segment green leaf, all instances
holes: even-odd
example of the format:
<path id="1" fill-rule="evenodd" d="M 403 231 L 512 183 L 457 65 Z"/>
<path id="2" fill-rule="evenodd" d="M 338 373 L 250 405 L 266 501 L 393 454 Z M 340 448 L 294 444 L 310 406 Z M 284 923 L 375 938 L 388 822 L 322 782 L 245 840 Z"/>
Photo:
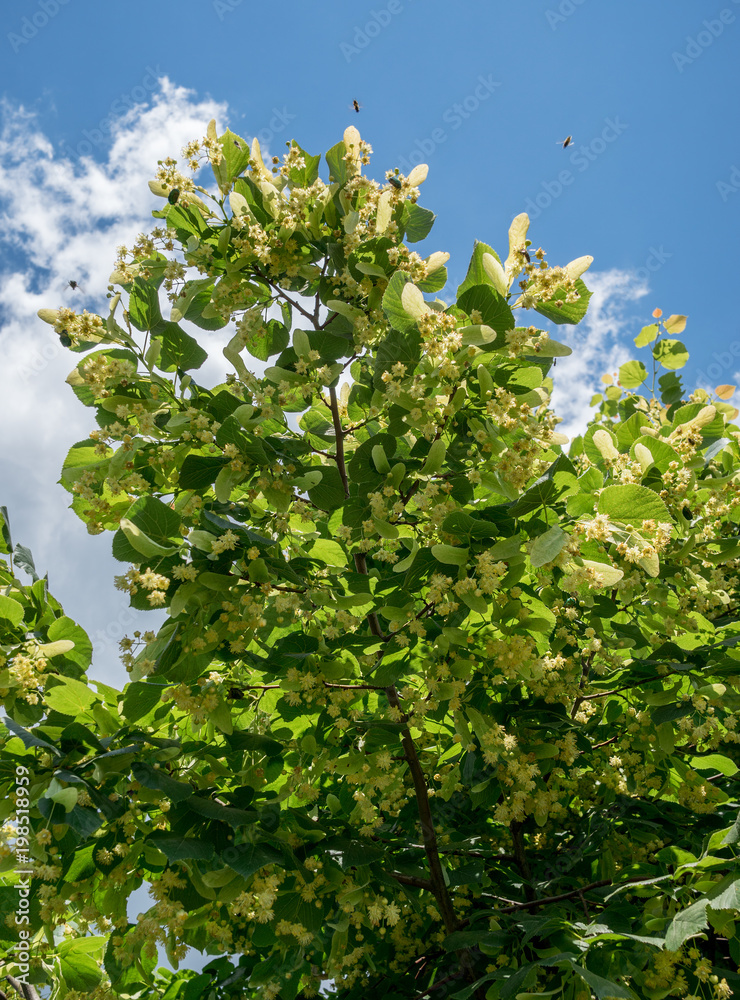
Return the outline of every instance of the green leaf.
<path id="1" fill-rule="evenodd" d="M 84 670 L 91 664 L 93 651 L 92 642 L 83 628 L 68 617 L 63 616 L 56 619 L 50 626 L 47 633 L 50 642 L 65 641 L 70 641 L 74 643 L 74 648 L 64 653 L 65 659 L 79 666 Z"/>
<path id="2" fill-rule="evenodd" d="M 253 357 L 261 361 L 266 361 L 272 356 L 282 353 L 288 346 L 290 339 L 289 331 L 281 321 L 272 318 L 251 329 L 246 341 L 246 349 Z"/>
<path id="3" fill-rule="evenodd" d="M 194 789 L 190 784 L 178 781 L 170 777 L 164 767 L 156 768 L 149 764 L 135 761 L 132 765 L 132 772 L 135 780 L 147 788 L 161 791 L 174 802 L 178 802 L 188 798 L 193 795 Z"/>
<path id="4" fill-rule="evenodd" d="M 654 491 L 642 486 L 631 484 L 607 486 L 601 492 L 598 502 L 598 513 L 607 515 L 611 519 L 627 524 L 635 524 L 647 519 L 670 523 L 672 518 L 665 504 Z"/>
<path id="5" fill-rule="evenodd" d="M 126 517 L 156 542 L 163 545 L 171 544 L 173 538 L 178 538 L 181 521 L 180 515 L 167 504 L 152 496 L 138 498 L 126 511 Z"/>
<path id="6" fill-rule="evenodd" d="M 347 565 L 347 556 L 345 550 L 338 542 L 327 539 L 318 539 L 308 551 L 311 557 L 331 566 L 342 567 Z"/>
<path id="7" fill-rule="evenodd" d="M 466 287 L 465 291 L 458 296 L 457 306 L 469 315 L 475 310 L 480 312 L 483 324 L 492 328 L 502 337 L 506 331 L 514 329 L 516 325 L 513 315 L 505 299 L 489 284 L 479 284 Z"/>
<path id="8" fill-rule="evenodd" d="M 724 880 L 706 896 L 696 901 L 676 915 L 667 929 L 665 938 L 666 948 L 672 950 L 677 950 L 686 940 L 699 934 L 708 927 L 708 923 L 706 911 L 708 906 L 715 910 L 727 909 L 736 911 L 740 906 L 740 880 L 736 880 L 727 885 Z"/>
<path id="9" fill-rule="evenodd" d="M 102 971 L 96 959 L 101 958 L 106 939 L 102 937 L 82 938 L 61 942 L 55 950 L 60 963 L 61 973 L 68 989 L 81 992 L 87 993 L 95 989 L 102 979 Z"/>
<path id="10" fill-rule="evenodd" d="M 412 280 L 405 271 L 396 271 L 391 278 L 383 296 L 382 303 L 383 309 L 393 329 L 403 333 L 412 330 L 416 325 L 416 321 L 403 308 L 401 297 L 405 285 Z"/>
<path id="11" fill-rule="evenodd" d="M 414 203 L 407 201 L 404 205 L 401 220 L 401 227 L 405 232 L 407 242 L 414 243 L 423 240 L 431 230 L 436 217 L 432 211 L 425 209 Z"/>
<path id="12" fill-rule="evenodd" d="M 270 758 L 276 758 L 281 756 L 283 752 L 283 745 L 276 740 L 264 735 L 241 731 L 237 731 L 227 735 L 228 744 L 236 750 L 249 752 Z"/>
<path id="13" fill-rule="evenodd" d="M 160 310 L 157 285 L 154 281 L 136 277 L 133 281 L 129 296 L 129 315 L 132 323 L 139 331 L 150 331 L 163 322 Z"/>
<path id="14" fill-rule="evenodd" d="M 44 696 L 44 700 L 49 707 L 65 715 L 75 717 L 83 713 L 95 703 L 97 697 L 83 682 L 66 677 L 61 679 L 57 678 L 61 682 L 52 687 L 47 687 Z"/>
<path id="15" fill-rule="evenodd" d="M 307 490 L 310 501 L 321 510 L 329 512 L 341 508 L 345 502 L 344 486 L 338 469 L 333 466 L 325 466 L 321 468 L 322 477 L 319 484 Z"/>
<path id="16" fill-rule="evenodd" d="M 15 565 L 29 574 L 34 582 L 39 579 L 31 552 L 28 548 L 20 544 L 16 544 L 13 555 Z"/>
<path id="17" fill-rule="evenodd" d="M 668 372 L 662 376 L 658 380 L 661 391 L 661 400 L 665 406 L 670 406 L 681 400 L 683 393 L 683 388 L 680 376 L 678 376 L 673 372 Z"/>
<path id="18" fill-rule="evenodd" d="M 633 360 L 621 365 L 619 369 L 619 381 L 622 386 L 627 389 L 637 388 L 644 382 L 648 374 L 646 369 L 642 362 Z"/>
<path id="19" fill-rule="evenodd" d="M 326 160 L 330 173 L 330 179 L 342 185 L 345 184 L 348 176 L 347 165 L 345 158 L 347 152 L 345 144 L 342 140 L 326 152 Z"/>
<path id="20" fill-rule="evenodd" d="M 26 748 L 38 748 L 46 751 L 57 757 L 63 756 L 58 748 L 27 730 L 9 718 L 5 718 L 4 723 L 11 733 L 20 738 Z"/>
<path id="21" fill-rule="evenodd" d="M 689 358 L 689 353 L 684 344 L 677 340 L 667 338 L 659 341 L 653 349 L 653 357 L 664 367 L 671 370 L 676 370 L 684 367 Z"/>
<path id="22" fill-rule="evenodd" d="M 691 766 L 696 770 L 718 772 L 728 777 L 738 774 L 739 767 L 729 758 L 719 754 L 710 754 L 705 756 L 692 756 L 691 761 Z"/>
<path id="23" fill-rule="evenodd" d="M 465 278 L 462 283 L 457 289 L 456 295 L 458 303 L 466 312 L 470 311 L 464 306 L 460 305 L 460 299 L 468 290 L 475 286 L 485 286 L 494 291 L 492 280 L 483 264 L 483 258 L 485 254 L 491 254 L 500 265 L 500 258 L 493 248 L 481 241 L 476 240 L 471 258 Z M 502 297 L 496 292 L 497 297 L 502 301 Z M 513 321 L 510 328 L 514 327 Z"/>
<path id="24" fill-rule="evenodd" d="M 215 855 L 215 850 L 212 842 L 208 840 L 181 837 L 161 831 L 156 831 L 147 837 L 146 843 L 150 843 L 164 854 L 171 863 L 183 860 L 212 860 Z"/>
<path id="25" fill-rule="evenodd" d="M 173 371 L 177 368 L 184 370 L 192 370 L 200 368 L 208 356 L 207 352 L 199 345 L 195 339 L 181 329 L 175 322 L 162 322 L 153 333 L 154 337 L 162 342 L 162 350 L 156 365 L 161 371 Z"/>
<path id="26" fill-rule="evenodd" d="M 605 979 L 593 973 L 584 967 L 572 961 L 572 966 L 577 973 L 587 984 L 600 1000 L 611 1000 L 611 998 L 618 998 L 626 1000 L 633 1000 L 634 994 L 621 985 L 610 980 Z"/>
<path id="27" fill-rule="evenodd" d="M 24 615 L 24 608 L 20 603 L 13 599 L 4 595 L 0 595 L 0 619 L 7 621 L 14 627 L 18 626 L 23 619 Z"/>
<path id="28" fill-rule="evenodd" d="M 193 812 L 216 821 L 226 823 L 236 829 L 248 826 L 256 821 L 258 816 L 257 811 L 248 811 L 223 805 L 210 799 L 195 795 L 188 802 L 188 808 Z"/>
<path id="29" fill-rule="evenodd" d="M 553 560 L 568 542 L 569 536 L 556 524 L 543 534 L 535 539 L 530 552 L 530 560 L 533 566 L 539 567 Z"/>
<path id="30" fill-rule="evenodd" d="M 225 133 L 219 139 L 225 163 L 229 181 L 233 182 L 248 166 L 250 157 L 250 146 L 244 139 L 227 129 Z"/>
<path id="31" fill-rule="evenodd" d="M 0 553 L 7 554 L 11 552 L 13 548 L 7 509 L 5 506 L 0 506 Z"/>
<path id="32" fill-rule="evenodd" d="M 658 324 L 651 324 L 643 328 L 634 340 L 635 345 L 638 347 L 642 347 L 654 341 L 657 336 L 659 328 Z"/>
<path id="33" fill-rule="evenodd" d="M 446 544 L 436 544 L 431 547 L 431 551 L 435 559 L 447 565 L 466 566 L 469 556 L 469 549 L 457 547 Z"/>
<path id="34" fill-rule="evenodd" d="M 186 457 L 181 468 L 179 480 L 180 488 L 186 490 L 200 490 L 213 484 L 221 468 L 228 464 L 230 460 L 227 456 L 202 456 L 190 454 Z"/>
<path id="35" fill-rule="evenodd" d="M 268 843 L 246 844 L 227 848 L 220 856 L 222 861 L 244 878 L 249 878 L 263 867 L 283 861 L 283 854 L 269 844 Z"/>
<path id="36" fill-rule="evenodd" d="M 565 303 L 566 293 L 564 289 L 558 289 L 549 301 L 541 303 L 535 307 L 537 312 L 556 324 L 577 324 L 586 314 L 591 293 L 582 280 L 578 279 L 574 284 L 580 296 L 575 303 Z M 557 301 L 564 304 L 560 307 L 556 306 Z"/>

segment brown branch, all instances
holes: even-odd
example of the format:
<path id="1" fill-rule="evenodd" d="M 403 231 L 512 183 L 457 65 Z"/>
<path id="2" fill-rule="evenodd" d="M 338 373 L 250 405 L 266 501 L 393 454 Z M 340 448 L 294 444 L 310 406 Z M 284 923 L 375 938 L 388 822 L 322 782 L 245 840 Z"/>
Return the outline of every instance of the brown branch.
<path id="1" fill-rule="evenodd" d="M 330 688 L 334 688 L 348 690 L 378 690 L 385 691 L 386 687 L 383 685 L 361 684 L 352 685 L 348 684 L 341 684 L 323 681 L 323 686 Z"/>
<path id="2" fill-rule="evenodd" d="M 686 670 L 667 670 L 667 672 L 649 680 L 641 680 L 634 683 L 602 692 L 581 696 L 581 701 L 591 700 L 616 694 L 639 687 L 644 687 L 651 683 L 662 680 L 663 677 L 679 674 L 687 675 Z"/>
<path id="3" fill-rule="evenodd" d="M 344 489 L 345 497 L 349 499 L 349 491 L 345 460 L 344 455 L 344 432 L 342 428 L 339 412 L 336 391 L 332 386 L 329 390 L 330 396 L 330 406 L 336 442 L 336 461 Z"/>
<path id="4" fill-rule="evenodd" d="M 303 308 L 300 304 L 291 299 L 279 286 L 264 274 L 256 267 L 253 267 L 254 273 L 264 281 L 268 286 L 274 290 L 278 297 L 281 297 L 294 308 L 315 325 L 314 316 Z"/>
<path id="5" fill-rule="evenodd" d="M 568 892 L 552 896 L 515 904 L 495 911 L 498 915 L 545 905 L 577 897 L 590 890 L 616 884 L 621 885 L 645 881 L 645 876 L 641 875 L 627 879 L 620 883 L 615 883 L 610 879 L 601 880 Z"/>
<path id="6" fill-rule="evenodd" d="M 609 739 L 598 744 L 593 745 L 592 748 L 594 750 L 611 744 L 615 742 L 619 739 L 619 734 Z"/>
<path id="7" fill-rule="evenodd" d="M 421 824 L 424 847 L 429 866 L 431 879 L 431 889 L 439 906 L 447 934 L 454 932 L 457 925 L 450 895 L 447 889 L 441 864 L 431 811 L 427 786 L 415 746 L 407 724 L 403 729 L 402 743 L 405 755 L 412 777 Z M 386 689 L 389 703 L 403 718 L 397 692 L 393 684 Z"/>
<path id="8" fill-rule="evenodd" d="M 516 820 L 512 820 L 509 828 L 512 836 L 516 863 L 523 877 L 528 880 L 531 880 L 531 870 L 525 853 L 522 829 L 523 825 L 521 821 Z M 525 893 L 529 901 L 535 901 L 534 891 L 530 885 L 525 885 Z"/>
<path id="9" fill-rule="evenodd" d="M 428 891 L 432 891 L 432 884 L 430 880 L 415 877 L 391 872 L 390 876 L 400 883 L 427 890 Z"/>
<path id="10" fill-rule="evenodd" d="M 385 636 L 380 626 L 379 620 L 375 612 L 370 612 L 367 617 L 372 634 L 386 642 L 391 637 Z M 368 572 L 365 554 L 360 552 L 354 554 L 354 561 L 357 572 L 369 576 Z"/>
<path id="11" fill-rule="evenodd" d="M 588 678 L 591 665 L 595 654 L 592 653 L 591 657 L 585 657 L 582 666 L 582 675 L 579 684 L 579 690 L 583 692 Z M 575 700 L 571 712 L 571 719 L 574 719 L 581 704 L 584 699 L 583 695 L 578 695 Z"/>

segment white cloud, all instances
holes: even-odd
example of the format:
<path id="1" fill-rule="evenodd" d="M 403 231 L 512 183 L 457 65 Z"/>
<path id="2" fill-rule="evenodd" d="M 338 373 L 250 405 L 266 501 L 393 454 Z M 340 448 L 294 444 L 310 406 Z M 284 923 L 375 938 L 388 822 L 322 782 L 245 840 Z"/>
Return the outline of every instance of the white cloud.
<path id="1" fill-rule="evenodd" d="M 136 627 L 154 627 L 154 615 L 131 613 L 126 596 L 113 589 L 112 578 L 122 567 L 110 557 L 110 536 L 90 537 L 75 515 L 64 508 L 70 497 L 56 484 L 67 449 L 93 429 L 92 412 L 83 407 L 63 380 L 79 358 L 62 348 L 51 328 L 36 317 L 37 309 L 65 304 L 106 313 L 105 295 L 117 245 L 132 243 L 139 232 L 151 228 L 151 210 L 162 203 L 150 193 L 146 182 L 155 175 L 158 160 L 178 153 L 187 140 L 204 135 L 207 122 L 214 117 L 225 126 L 226 106 L 211 100 L 199 100 L 192 92 L 162 77 L 150 103 L 138 105 L 112 123 L 110 144 L 99 162 L 85 156 L 76 162 L 58 152 L 39 128 L 33 113 L 6 101 L 0 104 L 0 277 L 0 358 L 3 376 L 0 409 L 3 432 L 0 450 L 0 503 L 8 507 L 14 539 L 31 548 L 41 575 L 48 570 L 52 592 L 97 641 L 94 675 L 120 684 L 125 676 L 117 660 L 116 640 Z M 68 289 L 68 280 L 77 280 L 84 291 Z"/>
<path id="2" fill-rule="evenodd" d="M 555 327 L 550 330 L 551 336 L 568 344 L 574 352 L 571 356 L 559 360 L 553 372 L 554 387 L 552 407 L 564 421 L 557 429 L 572 437 L 583 432 L 593 411 L 589 404 L 593 394 L 603 388 L 599 378 L 606 372 L 615 372 L 619 366 L 634 355 L 625 336 L 634 337 L 644 323 L 644 319 L 634 315 L 630 308 L 632 304 L 646 295 L 649 289 L 646 283 L 630 272 L 614 269 L 603 272 L 589 272 L 585 280 L 593 293 L 586 316 L 576 327 L 565 326 Z"/>

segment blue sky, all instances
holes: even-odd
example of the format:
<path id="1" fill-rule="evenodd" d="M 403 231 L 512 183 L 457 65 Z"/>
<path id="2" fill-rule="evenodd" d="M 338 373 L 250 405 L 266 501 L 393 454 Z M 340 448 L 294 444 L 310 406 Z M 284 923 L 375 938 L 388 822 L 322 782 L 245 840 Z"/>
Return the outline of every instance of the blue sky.
<path id="1" fill-rule="evenodd" d="M 530 237 L 557 264 L 588 253 L 596 259 L 586 279 L 595 290 L 592 315 L 576 332 L 563 327 L 576 352 L 557 366 L 562 381 L 554 402 L 572 428 L 582 424 L 599 375 L 630 356 L 631 339 L 656 308 L 688 315 L 689 383 L 705 374 L 705 385 L 740 381 L 740 335 L 734 299 L 740 186 L 740 141 L 732 95 L 737 92 L 740 0 L 620 0 L 523 0 L 520 4 L 466 0 L 380 0 L 373 4 L 328 0 L 258 5 L 245 0 L 164 0 L 110 4 L 81 0 L 18 0 L 4 6 L 0 50 L 0 356 L 5 376 L 0 401 L 0 503 L 8 503 L 17 539 L 30 546 L 68 610 L 100 638 L 95 669 L 110 680 L 124 680 L 115 660 L 115 639 L 134 622 L 111 581 L 110 539 L 88 537 L 55 484 L 67 446 L 86 435 L 91 422 L 62 381 L 75 361 L 50 340 L 50 329 L 35 318 L 36 309 L 70 300 L 65 281 L 74 278 L 85 288 L 78 304 L 102 309 L 116 245 L 146 227 L 155 201 L 146 187 L 159 159 L 203 133 L 210 117 L 276 152 L 293 136 L 310 152 L 324 152 L 354 123 L 375 149 L 370 173 L 426 161 L 431 169 L 420 200 L 439 217 L 422 251 L 449 250 L 451 279 L 462 280 L 475 237 L 504 250 L 511 217 L 527 209 L 532 219 Z M 556 142 L 574 135 L 568 150 Z"/>

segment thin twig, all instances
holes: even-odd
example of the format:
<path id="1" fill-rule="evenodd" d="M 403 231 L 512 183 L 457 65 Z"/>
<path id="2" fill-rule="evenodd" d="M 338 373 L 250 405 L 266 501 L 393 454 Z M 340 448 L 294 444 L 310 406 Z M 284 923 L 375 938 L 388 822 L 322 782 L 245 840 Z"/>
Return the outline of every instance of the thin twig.
<path id="1" fill-rule="evenodd" d="M 635 882 L 645 881 L 645 876 L 641 875 L 627 879 L 620 883 L 615 883 L 610 879 L 601 880 L 568 892 L 548 897 L 540 898 L 536 900 L 518 903 L 495 911 L 498 914 L 504 914 L 524 909 L 541 906 L 577 897 L 586 892 L 594 889 L 616 884 L 623 885 Z"/>
<path id="2" fill-rule="evenodd" d="M 404 875 L 399 873 L 390 873 L 392 877 L 400 883 L 405 884 L 430 891 L 432 891 L 432 884 L 430 880 L 411 876 Z"/>

